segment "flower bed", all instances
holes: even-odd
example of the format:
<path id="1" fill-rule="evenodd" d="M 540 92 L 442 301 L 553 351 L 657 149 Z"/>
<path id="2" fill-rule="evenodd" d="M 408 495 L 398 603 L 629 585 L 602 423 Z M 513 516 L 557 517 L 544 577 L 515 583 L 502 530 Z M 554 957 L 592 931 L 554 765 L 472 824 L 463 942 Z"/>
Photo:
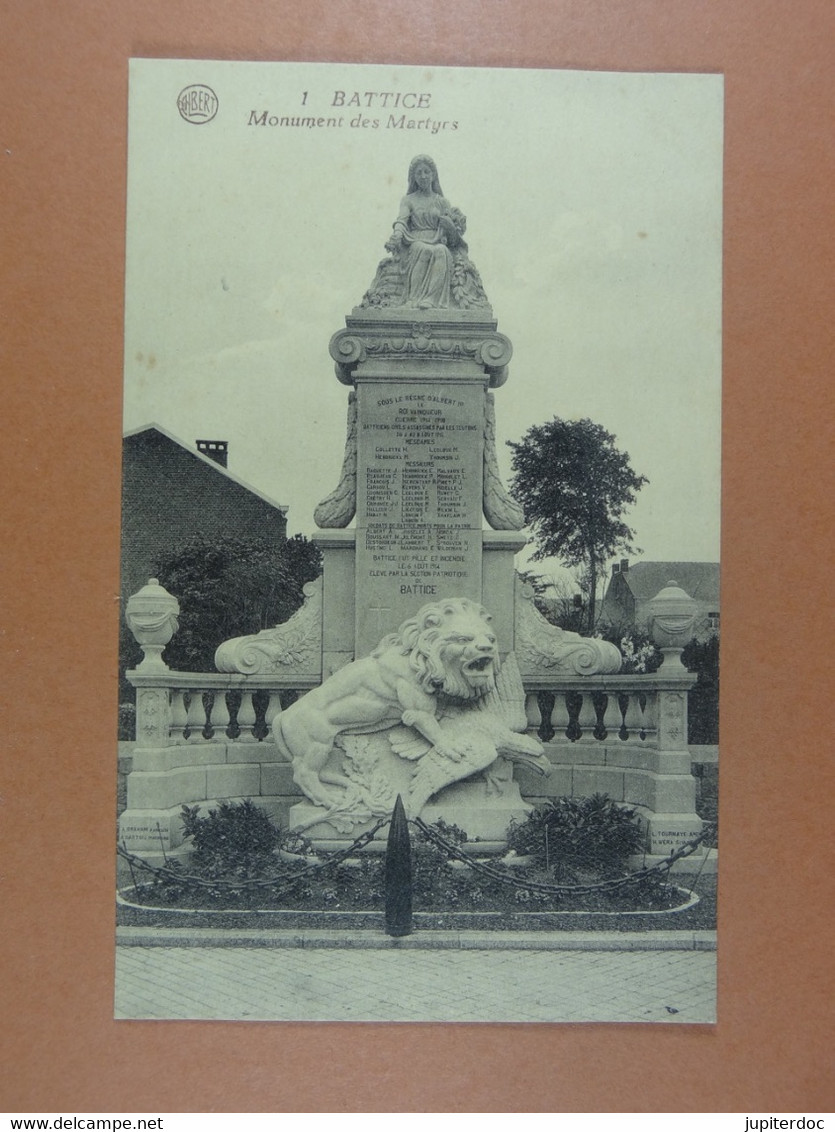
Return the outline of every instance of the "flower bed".
<path id="1" fill-rule="evenodd" d="M 705 877 L 692 892 L 687 885 L 678 887 L 680 905 L 664 912 L 555 912 L 511 910 L 504 912 L 482 910 L 478 912 L 452 911 L 414 912 L 415 931 L 603 931 L 629 933 L 663 930 L 711 930 L 715 928 L 715 877 Z M 118 899 L 117 920 L 120 927 L 195 929 L 214 928 L 306 931 L 324 929 L 344 931 L 383 930 L 383 906 L 370 911 L 259 909 L 236 910 L 161 907 L 136 902 L 136 894 L 131 887 Z M 141 893 L 143 901 L 149 899 L 150 893 Z"/>
<path id="2" fill-rule="evenodd" d="M 460 850 L 467 836 L 452 826 L 418 826 L 411 851 L 411 888 L 413 909 L 430 926 L 506 928 L 534 921 L 539 926 L 556 926 L 569 919 L 653 920 L 660 915 L 691 916 L 699 897 L 670 882 L 666 872 L 629 873 L 625 862 L 637 847 L 633 815 L 600 796 L 580 801 L 560 799 L 509 831 L 510 851 L 503 860 L 462 857 Z M 253 803 L 224 803 L 208 816 L 184 807 L 184 830 L 195 851 L 186 869 L 172 862 L 162 869 L 145 869 L 133 859 L 134 885 L 122 898 L 120 920 L 139 924 L 150 918 L 223 914 L 262 917 L 272 913 L 294 926 L 311 925 L 311 916 L 325 927 L 381 915 L 385 900 L 384 858 L 376 854 L 317 856 L 302 839 L 282 832 Z"/>

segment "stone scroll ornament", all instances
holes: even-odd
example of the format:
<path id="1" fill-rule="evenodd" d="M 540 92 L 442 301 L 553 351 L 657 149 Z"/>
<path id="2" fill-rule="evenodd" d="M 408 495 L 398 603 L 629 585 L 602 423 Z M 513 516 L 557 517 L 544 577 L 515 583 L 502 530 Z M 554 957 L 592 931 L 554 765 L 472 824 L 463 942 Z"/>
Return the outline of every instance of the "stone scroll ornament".
<path id="1" fill-rule="evenodd" d="M 486 396 L 483 459 L 483 513 L 492 528 L 498 530 L 521 530 L 524 525 L 524 513 L 522 508 L 508 493 L 501 480 L 498 468 L 495 433 L 495 407 L 493 394 L 488 392 Z"/>
<path id="2" fill-rule="evenodd" d="M 276 721 L 275 739 L 281 753 L 292 762 L 294 781 L 318 810 L 307 826 L 326 820 L 342 833 L 373 817 L 389 814 L 397 794 L 402 794 L 408 817 L 418 816 L 427 802 L 446 786 L 484 772 L 488 790 L 501 792 L 508 777 L 506 761 L 520 762 L 544 775 L 551 768 L 540 741 L 525 734 L 524 691 L 512 654 L 502 667 L 489 615 L 480 605 L 465 598 L 451 598 L 427 605 L 384 638 L 370 656 L 351 662 L 282 713 Z"/>
<path id="3" fill-rule="evenodd" d="M 424 155 L 418 155 L 409 166 L 407 194 L 402 198 L 399 213 L 385 247 L 390 254 L 378 266 L 375 278 L 360 304 L 364 308 L 463 309 L 490 309 L 478 271 L 469 259 L 467 245 L 463 238 L 467 220 L 459 210 L 451 206 L 442 193 L 434 160 Z"/>
<path id="4" fill-rule="evenodd" d="M 314 512 L 314 520 L 319 528 L 346 528 L 354 517 L 356 510 L 357 442 L 357 413 L 356 394 L 353 390 L 349 395 L 345 450 L 340 478 L 336 488 L 323 500 L 319 503 Z"/>
<path id="5" fill-rule="evenodd" d="M 321 576 L 303 587 L 304 603 L 286 622 L 258 633 L 229 639 L 219 646 L 215 654 L 215 664 L 218 671 L 251 675 L 274 675 L 289 673 L 294 675 L 319 674 L 322 643 L 323 580 Z"/>
<path id="6" fill-rule="evenodd" d="M 514 611 L 515 627 L 515 649 L 521 670 L 527 676 L 559 674 L 578 676 L 618 673 L 622 666 L 622 655 L 613 644 L 596 638 L 585 638 L 574 632 L 564 630 L 549 623 L 536 608 L 533 589 L 517 575 L 515 581 Z"/>

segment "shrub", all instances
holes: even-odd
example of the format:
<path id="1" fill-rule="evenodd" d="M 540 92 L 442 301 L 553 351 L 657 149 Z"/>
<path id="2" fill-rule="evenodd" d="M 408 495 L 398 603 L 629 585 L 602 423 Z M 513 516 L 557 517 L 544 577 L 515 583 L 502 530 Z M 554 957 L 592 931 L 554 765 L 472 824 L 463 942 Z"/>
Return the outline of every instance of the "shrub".
<path id="1" fill-rule="evenodd" d="M 632 624 L 621 624 L 619 625 L 602 625 L 599 635 L 602 639 L 614 645 L 621 653 L 623 658 L 621 670 L 621 674 L 651 674 L 658 670 L 664 657 L 647 631 Z"/>
<path id="2" fill-rule="evenodd" d="M 532 856 L 537 865 L 553 872 L 557 882 L 575 883 L 594 878 L 604 879 L 625 874 L 629 856 L 640 850 L 645 836 L 634 810 L 620 806 L 606 795 L 596 794 L 582 799 L 560 798 L 531 813 L 522 824 L 512 823 L 508 833 L 508 847 L 519 854 Z"/>
<path id="3" fill-rule="evenodd" d="M 133 741 L 135 737 L 136 711 L 135 704 L 128 702 L 121 702 L 118 707 L 118 741 Z"/>
<path id="4" fill-rule="evenodd" d="M 205 878 L 232 877 L 248 878 L 261 875 L 274 863 L 274 852 L 282 842 L 284 836 L 280 828 L 273 823 L 267 814 L 248 798 L 242 802 L 220 802 L 217 808 L 201 816 L 199 806 L 181 808 L 184 837 L 194 845 L 194 855 L 190 864 L 191 871 Z"/>
<path id="5" fill-rule="evenodd" d="M 459 902 L 462 886 L 466 886 L 472 878 L 452 869 L 445 850 L 422 838 L 412 844 L 412 887 L 414 906 L 420 909 L 443 907 L 455 908 Z M 457 826 L 438 819 L 431 827 L 449 842 L 460 847 L 467 839 L 467 834 Z"/>
<path id="6" fill-rule="evenodd" d="M 196 535 L 159 556 L 153 564 L 154 573 L 164 587 L 180 601 L 179 629 L 166 649 L 165 658 L 170 667 L 181 670 L 214 671 L 214 654 L 218 645 L 233 636 L 254 633 L 287 620 L 302 605 L 304 584 L 315 579 L 321 571 L 321 554 L 315 545 L 299 534 L 278 544 L 262 538 L 210 537 Z"/>

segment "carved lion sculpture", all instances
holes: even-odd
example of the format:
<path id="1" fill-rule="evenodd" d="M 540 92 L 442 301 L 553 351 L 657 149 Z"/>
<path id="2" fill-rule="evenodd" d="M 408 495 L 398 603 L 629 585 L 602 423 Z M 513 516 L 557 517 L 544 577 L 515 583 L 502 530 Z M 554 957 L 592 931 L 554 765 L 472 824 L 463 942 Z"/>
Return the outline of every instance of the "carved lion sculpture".
<path id="1" fill-rule="evenodd" d="M 458 762 L 463 755 L 440 729 L 438 718 L 439 698 L 458 703 L 475 701 L 493 691 L 500 661 L 489 614 L 480 605 L 467 599 L 454 598 L 427 605 L 400 626 L 398 631 L 385 637 L 371 655 L 348 664 L 280 715 L 275 737 L 284 754 L 292 760 L 294 781 L 313 803 L 331 808 L 341 796 L 330 787 L 350 788 L 349 778 L 326 767 L 338 736 L 345 734 L 366 734 L 402 724 L 418 731 L 441 757 Z"/>

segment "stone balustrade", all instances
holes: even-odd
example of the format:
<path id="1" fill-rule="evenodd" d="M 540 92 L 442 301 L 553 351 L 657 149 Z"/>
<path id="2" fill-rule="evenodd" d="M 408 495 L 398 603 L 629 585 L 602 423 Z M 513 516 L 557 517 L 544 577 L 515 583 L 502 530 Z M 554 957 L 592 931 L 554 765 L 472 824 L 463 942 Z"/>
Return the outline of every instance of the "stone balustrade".
<path id="1" fill-rule="evenodd" d="M 290 806 L 301 798 L 288 765 L 272 740 L 274 723 L 290 696 L 302 695 L 317 683 L 316 678 L 133 670 L 127 674 L 137 693 L 135 765 L 128 784 L 128 808 L 121 825 L 130 847 L 148 852 L 161 843 L 168 852 L 178 846 L 178 812 L 182 804 L 210 803 L 220 797 L 259 797 L 276 818 L 285 821 Z M 665 853 L 699 831 L 687 738 L 687 692 L 696 678 L 682 669 L 648 675 L 556 676 L 525 679 L 526 709 L 530 730 L 543 740 L 554 771 L 544 780 L 517 769 L 523 796 L 534 802 L 560 796 L 581 796 L 599 792 L 646 812 L 650 852 Z"/>
<path id="2" fill-rule="evenodd" d="M 696 678 L 682 669 L 680 674 L 618 675 L 525 679 L 526 713 L 530 727 L 544 741 L 580 743 L 585 745 L 607 742 L 637 742 L 649 748 L 661 746 L 667 750 L 686 749 L 687 721 L 686 695 Z"/>
<path id="3" fill-rule="evenodd" d="M 687 693 L 695 678 L 684 670 L 678 675 L 615 675 L 584 677 L 551 676 L 525 679 L 526 710 L 530 731 L 545 741 L 586 745 L 628 743 L 666 751 L 687 750 Z M 274 721 L 285 705 L 317 684 L 316 677 L 290 676 L 247 676 L 227 673 L 145 672 L 135 669 L 126 673 L 137 694 L 135 742 L 138 748 L 156 748 L 171 743 L 250 742 L 271 741 Z"/>
<path id="4" fill-rule="evenodd" d="M 136 691 L 136 728 L 135 739 L 137 748 L 157 748 L 173 743 L 187 742 L 193 744 L 217 742 L 252 743 L 271 740 L 274 720 L 293 698 L 303 694 L 318 682 L 317 678 L 297 675 L 259 676 L 219 673 L 187 673 L 170 670 L 150 672 L 134 669 L 126 674 Z"/>
<path id="5" fill-rule="evenodd" d="M 603 792 L 616 801 L 638 808 L 646 815 L 649 853 L 664 854 L 700 832 L 701 823 L 695 812 L 695 784 L 687 741 L 687 694 L 697 678 L 673 660 L 654 674 L 525 678 L 526 712 L 531 730 L 543 740 L 554 771 L 544 785 L 522 770 L 517 773 L 523 795 L 531 802 L 562 795 L 578 797 Z"/>
<path id="6" fill-rule="evenodd" d="M 290 809 L 302 797 L 285 754 L 273 740 L 273 731 L 283 707 L 321 682 L 321 671 L 292 671 L 255 675 L 238 672 L 188 673 L 168 669 L 161 651 L 176 629 L 177 603 L 152 579 L 140 593 L 131 612 L 131 625 L 146 655 L 141 665 L 126 674 L 136 690 L 136 744 L 120 831 L 129 850 L 168 853 L 182 845 L 180 814 L 181 805 L 212 804 L 221 799 L 253 797 L 277 820 L 287 825 Z M 665 855 L 701 831 L 687 741 L 687 694 L 696 677 L 686 671 L 679 658 L 690 627 L 681 608 L 687 598 L 672 582 L 656 599 L 665 634 L 658 641 L 665 658 L 659 671 L 650 675 L 582 675 L 554 671 L 522 672 L 528 728 L 542 740 L 553 770 L 546 779 L 536 778 L 522 768 L 515 771 L 523 797 L 531 804 L 562 796 L 580 797 L 603 792 L 617 802 L 640 809 L 647 827 L 647 853 Z"/>
<path id="7" fill-rule="evenodd" d="M 273 740 L 273 727 L 283 707 L 318 682 L 316 676 L 248 676 L 237 674 L 175 672 L 157 663 L 153 668 L 139 666 L 126 674 L 136 690 L 136 729 L 131 771 L 127 780 L 127 806 L 120 818 L 120 838 L 129 850 L 154 858 L 182 851 L 181 806 L 209 806 L 223 799 L 255 798 L 274 819 L 286 825 L 290 806 L 302 797 L 292 778 L 292 769 Z"/>

